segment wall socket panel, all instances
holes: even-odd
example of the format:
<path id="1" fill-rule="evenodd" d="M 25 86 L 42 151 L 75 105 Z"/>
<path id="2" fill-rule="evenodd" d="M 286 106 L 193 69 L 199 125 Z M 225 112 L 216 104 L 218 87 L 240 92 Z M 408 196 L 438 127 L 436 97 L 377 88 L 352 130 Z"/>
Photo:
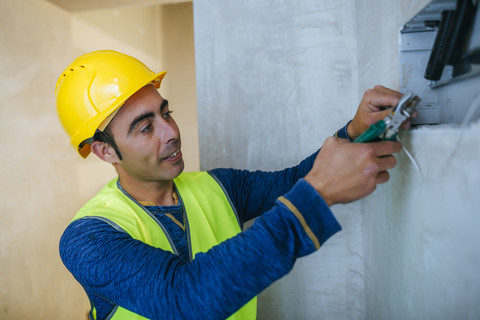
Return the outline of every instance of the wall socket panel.
<path id="1" fill-rule="evenodd" d="M 428 80 L 424 77 L 438 31 L 438 24 L 442 18 L 442 12 L 446 10 L 456 10 L 457 1 L 447 0 L 433 0 L 402 27 L 399 34 L 399 83 L 401 92 L 411 91 L 422 99 L 417 108 L 419 116 L 411 122 L 415 125 L 425 124 L 462 123 L 467 113 L 471 107 L 476 108 L 476 112 L 472 115 L 471 121 L 480 118 L 480 106 L 472 106 L 472 104 L 480 94 L 480 65 L 477 61 L 468 65 L 469 71 L 456 76 L 452 65 L 445 65 L 440 79 L 435 81 Z M 474 23 L 468 31 L 469 37 L 465 47 L 467 52 L 478 52 L 480 48 L 480 14 L 479 5 L 477 5 Z"/>

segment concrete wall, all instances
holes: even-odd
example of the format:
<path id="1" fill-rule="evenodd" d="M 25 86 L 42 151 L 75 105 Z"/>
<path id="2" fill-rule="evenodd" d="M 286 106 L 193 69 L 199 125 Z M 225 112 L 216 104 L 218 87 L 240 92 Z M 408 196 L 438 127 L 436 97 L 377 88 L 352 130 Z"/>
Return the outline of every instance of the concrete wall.
<path id="1" fill-rule="evenodd" d="M 201 166 L 203 170 L 219 166 L 271 170 L 294 164 L 319 147 L 324 139 L 351 118 L 364 91 L 378 83 L 398 89 L 397 36 L 400 26 L 429 1 L 353 1 L 256 1 L 230 2 L 211 0 L 194 2 Z M 344 227 L 343 231 L 332 239 L 318 252 L 298 262 L 292 272 L 260 295 L 259 319 L 474 319 L 479 317 L 480 279 L 478 273 L 480 236 L 476 227 L 480 224 L 478 188 L 480 184 L 479 155 L 479 122 L 462 129 L 453 125 L 420 128 L 402 135 L 405 145 L 415 156 L 423 172 L 417 172 L 403 153 L 399 154 L 399 167 L 393 170 L 390 183 L 378 187 L 373 195 L 356 203 L 333 207 L 334 212 Z"/>
<path id="2" fill-rule="evenodd" d="M 480 263 L 480 234 L 477 227 L 480 223 L 480 199 L 477 194 L 480 184 L 480 124 L 477 120 L 463 129 L 456 125 L 444 125 L 419 128 L 402 136 L 405 145 L 414 155 L 422 171 L 418 172 L 403 153 L 399 157 L 400 166 L 392 172 L 391 182 L 366 199 L 363 204 L 365 256 L 365 288 L 367 319 L 480 319 L 480 276 L 477 270 Z M 393 87 L 398 87 L 396 36 L 398 28 L 429 1 L 380 1 L 357 2 L 357 16 L 359 71 L 359 85 L 360 91 L 379 81 Z"/>
<path id="3" fill-rule="evenodd" d="M 44 0 L 0 0 L 0 108 L 1 170 L 0 191 L 0 320 L 62 319 L 86 319 L 89 304 L 84 292 L 59 260 L 58 239 L 76 211 L 115 174 L 112 167 L 93 157 L 83 161 L 73 150 L 57 118 L 54 91 L 56 81 L 63 69 L 77 56 L 91 50 L 102 49 L 116 49 L 137 56 L 155 70 L 168 70 L 161 93 L 172 101 L 175 116 L 184 135 L 184 154 L 187 170 L 197 170 L 199 166 L 196 127 L 192 7 L 191 3 L 72 14 Z M 124 22 L 127 18 L 134 24 L 133 28 Z"/>
<path id="4" fill-rule="evenodd" d="M 355 4 L 352 0 L 310 1 L 260 1 L 254 0 L 230 2 L 220 0 L 194 1 L 198 101 L 201 169 L 223 166 L 252 169 L 274 170 L 293 165 L 317 150 L 326 138 L 344 125 L 354 113 L 357 105 L 358 69 L 357 64 Z M 298 261 L 294 269 L 288 276 L 274 284 L 259 297 L 259 319 L 362 319 L 365 313 L 363 252 L 360 203 L 333 208 L 345 231 L 332 238 L 318 253 Z"/>

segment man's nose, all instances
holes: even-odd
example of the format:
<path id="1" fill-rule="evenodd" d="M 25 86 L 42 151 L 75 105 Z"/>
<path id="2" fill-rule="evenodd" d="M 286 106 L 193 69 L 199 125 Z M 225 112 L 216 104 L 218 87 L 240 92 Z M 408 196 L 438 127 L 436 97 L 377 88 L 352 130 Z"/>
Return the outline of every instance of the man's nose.
<path id="1" fill-rule="evenodd" d="M 179 130 L 174 120 L 172 119 L 168 121 L 164 119 L 160 119 L 159 133 L 162 143 L 168 143 L 175 140 L 179 138 Z"/>

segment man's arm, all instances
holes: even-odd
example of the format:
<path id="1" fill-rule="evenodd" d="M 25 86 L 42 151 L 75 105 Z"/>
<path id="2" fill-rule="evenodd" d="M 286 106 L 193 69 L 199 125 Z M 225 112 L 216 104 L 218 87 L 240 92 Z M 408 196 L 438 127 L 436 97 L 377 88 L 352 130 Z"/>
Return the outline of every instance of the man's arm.
<path id="1" fill-rule="evenodd" d="M 312 167 L 318 151 L 296 166 L 282 170 L 273 172 L 240 170 L 234 169 L 214 169 L 208 172 L 220 183 L 231 199 L 236 209 L 240 219 L 243 223 L 260 215 L 271 208 L 277 198 L 290 190 L 298 180 L 306 175 Z"/>
<path id="2" fill-rule="evenodd" d="M 375 144 L 353 145 L 348 144 L 371 126 L 391 112 L 390 108 L 396 106 L 402 95 L 398 92 L 381 86 L 376 87 L 366 91 L 358 108 L 354 119 L 335 133 L 335 137 L 340 139 L 328 138 L 322 148 L 328 147 L 322 153 L 321 159 L 316 159 L 320 156 L 318 151 L 294 167 L 275 172 L 247 171 L 228 169 L 215 169 L 210 172 L 223 186 L 232 200 L 242 221 L 247 221 L 261 214 L 271 206 L 277 197 L 286 192 L 295 184 L 297 180 L 306 176 L 316 163 L 316 170 L 307 180 L 314 185 L 323 196 L 334 197 L 329 204 L 353 201 L 367 195 L 373 191 L 378 183 L 382 183 L 388 181 L 388 174 L 386 170 L 391 168 L 397 163 L 391 154 L 400 151 L 400 144 L 396 143 L 389 147 Z M 362 179 L 373 183 L 361 185 Z M 313 174 L 317 175 L 316 179 L 312 179 Z M 382 170 L 376 171 L 376 165 Z M 356 159 L 363 159 L 362 164 Z M 363 174 L 368 171 L 370 175 Z M 408 121 L 404 127 L 408 127 Z M 319 186 L 323 182 L 324 186 Z"/>

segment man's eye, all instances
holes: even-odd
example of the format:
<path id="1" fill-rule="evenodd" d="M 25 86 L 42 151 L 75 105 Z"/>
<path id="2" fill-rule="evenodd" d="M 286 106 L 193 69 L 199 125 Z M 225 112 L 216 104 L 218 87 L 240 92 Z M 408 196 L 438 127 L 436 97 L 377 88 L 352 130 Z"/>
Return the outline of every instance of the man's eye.
<path id="1" fill-rule="evenodd" d="M 172 113 L 174 112 L 170 110 L 168 111 L 163 114 L 163 118 L 167 119 L 171 117 L 171 113 Z"/>
<path id="2" fill-rule="evenodd" d="M 147 133 L 151 131 L 151 124 L 150 124 L 143 126 L 140 131 L 142 132 L 140 133 Z"/>

